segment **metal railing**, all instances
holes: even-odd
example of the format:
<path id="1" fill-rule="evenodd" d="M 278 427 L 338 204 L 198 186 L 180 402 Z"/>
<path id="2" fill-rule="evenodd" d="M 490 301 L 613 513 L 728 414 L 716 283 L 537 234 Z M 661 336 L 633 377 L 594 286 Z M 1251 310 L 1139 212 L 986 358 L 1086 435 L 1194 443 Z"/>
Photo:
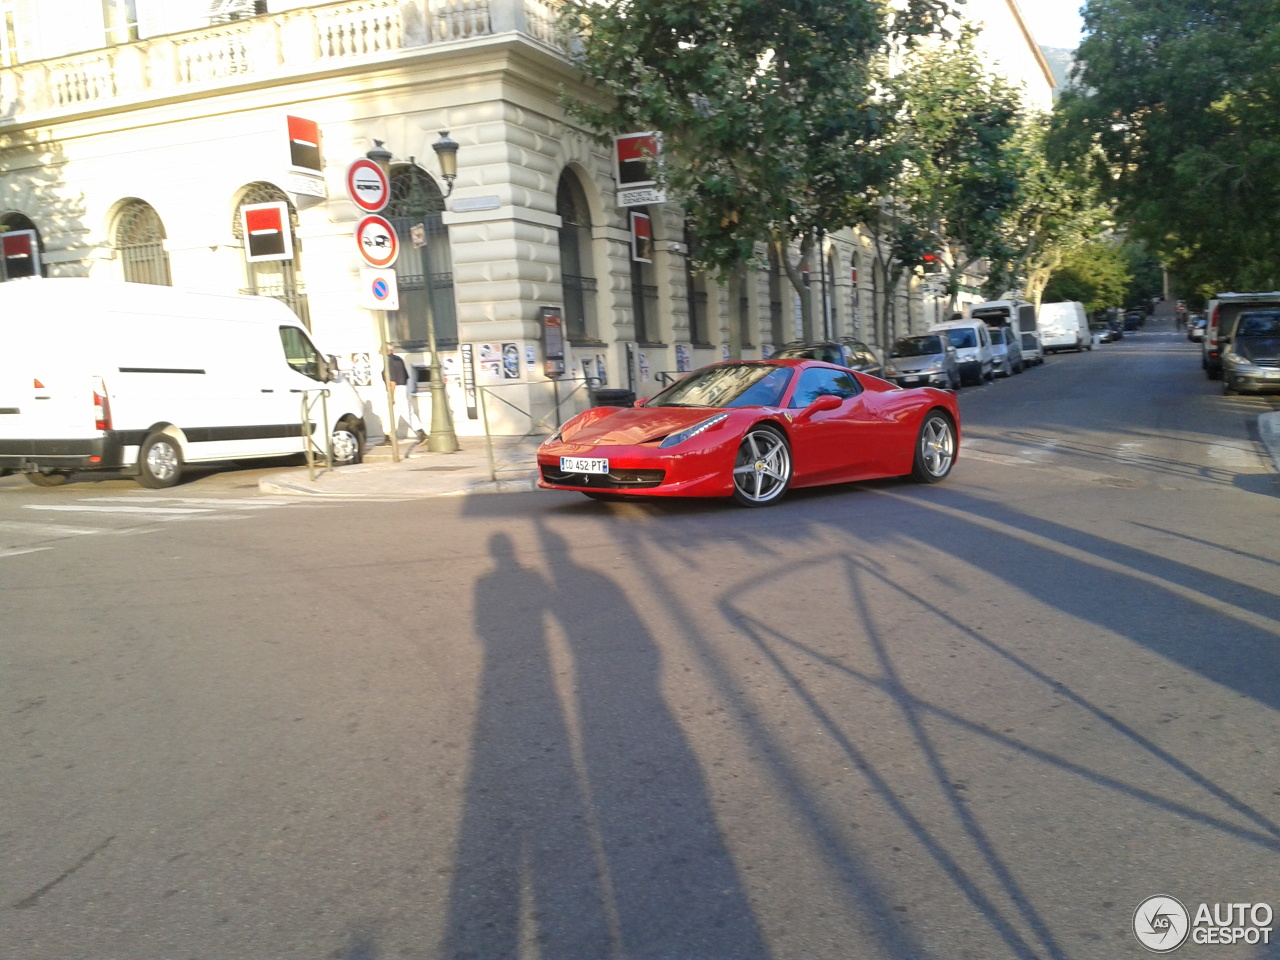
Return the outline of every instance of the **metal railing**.
<path id="1" fill-rule="evenodd" d="M 317 464 L 323 461 L 326 472 L 333 471 L 332 433 L 330 429 L 327 402 L 331 392 L 328 388 L 312 388 L 297 390 L 301 394 L 300 431 L 304 439 L 304 447 L 310 480 L 315 481 Z M 317 442 L 314 422 L 312 417 L 317 401 L 320 406 L 324 440 L 323 445 Z"/>
<path id="2" fill-rule="evenodd" d="M 551 410 L 544 416 L 540 417 L 512 402 L 494 391 L 503 387 L 530 387 L 536 384 L 520 383 L 489 385 L 477 385 L 476 390 L 485 434 L 491 481 L 496 481 L 498 470 L 493 448 L 493 437 L 489 420 L 487 395 L 501 404 L 527 418 L 530 423 L 529 428 L 515 439 L 526 440 L 535 436 L 551 433 L 563 423 L 562 409 L 585 388 L 589 396 L 593 384 L 599 384 L 599 379 L 592 377 L 562 377 L 542 382 L 552 387 Z M 576 384 L 561 397 L 561 384 Z M 554 417 L 554 424 L 548 421 Z"/>

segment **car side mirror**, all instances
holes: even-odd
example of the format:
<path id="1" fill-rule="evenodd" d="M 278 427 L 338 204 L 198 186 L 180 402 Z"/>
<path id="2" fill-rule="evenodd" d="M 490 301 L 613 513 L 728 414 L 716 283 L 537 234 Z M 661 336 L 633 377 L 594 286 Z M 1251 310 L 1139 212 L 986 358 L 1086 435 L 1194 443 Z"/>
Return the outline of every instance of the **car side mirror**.
<path id="1" fill-rule="evenodd" d="M 799 419 L 803 420 L 808 419 L 820 412 L 829 411 L 839 408 L 843 402 L 843 398 L 830 394 L 825 394 L 817 397 L 800 415 Z"/>

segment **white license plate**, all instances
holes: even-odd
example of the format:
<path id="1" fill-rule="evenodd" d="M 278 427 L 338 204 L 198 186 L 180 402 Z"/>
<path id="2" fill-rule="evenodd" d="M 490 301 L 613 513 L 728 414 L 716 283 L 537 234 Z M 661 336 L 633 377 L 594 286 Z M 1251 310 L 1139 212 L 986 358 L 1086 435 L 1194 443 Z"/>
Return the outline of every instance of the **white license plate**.
<path id="1" fill-rule="evenodd" d="M 561 471 L 568 473 L 596 474 L 605 475 L 609 473 L 609 463 L 608 459 L 595 458 L 561 457 Z"/>

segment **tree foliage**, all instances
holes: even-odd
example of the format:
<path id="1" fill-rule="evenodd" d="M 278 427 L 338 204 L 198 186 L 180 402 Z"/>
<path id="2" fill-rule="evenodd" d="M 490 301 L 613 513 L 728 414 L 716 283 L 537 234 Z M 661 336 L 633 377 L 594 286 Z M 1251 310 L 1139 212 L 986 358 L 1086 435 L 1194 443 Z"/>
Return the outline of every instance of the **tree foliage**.
<path id="1" fill-rule="evenodd" d="M 1077 88 L 1063 96 L 1057 142 L 1062 151 L 1078 155 L 1096 151 L 1096 172 L 1135 234 L 1178 274 L 1205 290 L 1220 287 L 1243 289 L 1280 286 L 1280 50 L 1280 0 L 1089 0 L 1084 11 L 1087 35 L 1077 54 Z"/>
<path id="2" fill-rule="evenodd" d="M 566 0 L 561 22 L 568 35 L 577 36 L 574 60 L 601 97 L 568 99 L 567 106 L 578 118 L 603 133 L 657 130 L 663 133 L 662 183 L 686 212 L 702 266 L 726 275 L 752 261 L 758 241 L 771 241 L 797 290 L 803 289 L 799 272 L 786 250 L 796 240 L 806 256 L 818 230 L 835 230 L 863 220 L 876 188 L 892 175 L 901 161 L 894 132 L 897 110 L 886 83 L 884 64 L 889 50 L 937 31 L 950 0 L 909 0 L 896 4 L 868 0 Z"/>
<path id="3" fill-rule="evenodd" d="M 1072 249 L 1064 253 L 1059 266 L 1053 273 L 1044 290 L 1044 298 L 1050 302 L 1077 301 L 1084 303 L 1088 312 L 1115 306 L 1124 307 L 1133 277 L 1129 270 L 1129 258 L 1120 244 L 1107 241 L 1096 241 Z"/>

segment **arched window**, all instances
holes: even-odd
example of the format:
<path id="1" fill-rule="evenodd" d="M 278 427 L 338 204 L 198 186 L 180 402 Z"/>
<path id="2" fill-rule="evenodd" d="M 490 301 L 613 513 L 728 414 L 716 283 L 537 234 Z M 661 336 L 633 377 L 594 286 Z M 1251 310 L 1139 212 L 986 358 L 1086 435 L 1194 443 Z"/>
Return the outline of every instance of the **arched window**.
<path id="1" fill-rule="evenodd" d="M 172 284 L 168 254 L 163 246 L 166 237 L 161 218 L 151 205 L 139 199 L 127 200 L 116 219 L 114 234 L 114 243 L 122 264 L 123 276 L 126 281 L 168 286 Z"/>
<path id="2" fill-rule="evenodd" d="M 562 222 L 559 232 L 559 242 L 566 328 L 570 341 L 598 339 L 595 320 L 595 305 L 597 286 L 593 267 L 590 211 L 580 182 L 572 173 L 566 171 L 561 174 L 557 190 L 556 211 Z"/>
<path id="3" fill-rule="evenodd" d="M 699 254 L 699 250 L 696 239 L 686 222 L 683 236 L 686 253 L 685 263 L 686 269 L 686 292 L 688 305 L 689 327 L 689 334 L 692 344 L 702 346 L 711 346 L 710 329 L 709 300 L 707 288 L 706 275 L 695 267 L 695 260 Z"/>
<path id="4" fill-rule="evenodd" d="M 393 165 L 390 179 L 391 197 L 383 214 L 395 228 L 400 242 L 400 250 L 395 266 L 400 298 L 400 310 L 388 314 L 391 339 L 407 350 L 423 350 L 427 343 L 427 304 L 432 310 L 437 344 L 452 346 L 458 342 L 458 330 L 451 253 L 448 230 L 441 219 L 444 208 L 443 195 L 433 178 L 421 167 L 411 163 Z M 414 226 L 422 226 L 426 245 L 418 248 L 413 241 Z"/>
<path id="5" fill-rule="evenodd" d="M 298 219 L 296 209 L 283 191 L 269 183 L 259 182 L 247 186 L 240 196 L 233 219 L 233 234 L 243 247 L 244 237 L 240 207 L 252 204 L 282 202 L 287 203 L 288 221 L 287 228 L 291 234 L 292 259 L 245 262 L 247 285 L 240 293 L 273 297 L 287 304 L 309 329 L 310 325 L 309 311 L 305 289 L 301 280 L 301 246 L 297 234 Z"/>
<path id="6" fill-rule="evenodd" d="M 9 234 L 7 238 L 0 242 L 0 281 L 11 280 L 34 276 L 46 276 L 47 272 L 44 262 L 42 240 L 34 222 L 23 214 L 13 212 L 0 216 L 0 235 Z"/>

